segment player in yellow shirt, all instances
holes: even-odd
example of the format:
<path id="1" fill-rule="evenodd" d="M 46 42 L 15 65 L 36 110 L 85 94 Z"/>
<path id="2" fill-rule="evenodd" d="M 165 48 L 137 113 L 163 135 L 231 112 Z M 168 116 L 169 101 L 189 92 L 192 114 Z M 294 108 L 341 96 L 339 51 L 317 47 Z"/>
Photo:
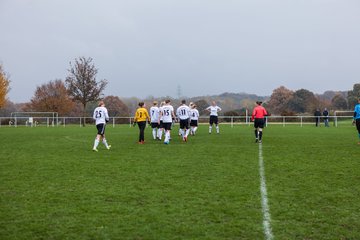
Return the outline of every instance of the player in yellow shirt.
<path id="1" fill-rule="evenodd" d="M 139 144 L 144 144 L 144 132 L 146 125 L 146 121 L 150 122 L 150 117 L 143 101 L 138 104 L 139 107 L 136 112 L 135 115 L 134 120 L 134 124 L 137 123 L 140 131 L 139 136 Z"/>

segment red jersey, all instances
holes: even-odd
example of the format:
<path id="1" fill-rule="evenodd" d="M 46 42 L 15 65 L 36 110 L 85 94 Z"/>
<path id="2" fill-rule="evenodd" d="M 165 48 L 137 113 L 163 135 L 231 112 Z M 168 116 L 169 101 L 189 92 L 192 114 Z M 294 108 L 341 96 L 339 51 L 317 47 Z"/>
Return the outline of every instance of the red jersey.
<path id="1" fill-rule="evenodd" d="M 252 120 L 254 120 L 254 118 L 264 118 L 267 114 L 268 116 L 267 112 L 263 106 L 259 105 L 260 106 L 256 106 L 253 111 L 252 116 Z"/>

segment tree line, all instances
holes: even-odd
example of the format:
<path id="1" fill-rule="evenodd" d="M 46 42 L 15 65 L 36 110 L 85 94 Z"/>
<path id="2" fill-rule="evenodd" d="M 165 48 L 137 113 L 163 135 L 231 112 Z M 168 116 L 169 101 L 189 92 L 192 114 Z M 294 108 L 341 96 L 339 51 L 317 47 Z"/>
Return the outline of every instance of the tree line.
<path id="1" fill-rule="evenodd" d="M 9 116 L 11 112 L 19 111 L 36 112 L 58 112 L 60 116 L 89 116 L 99 100 L 104 100 L 111 116 L 118 117 L 132 116 L 140 99 L 136 98 L 125 98 L 121 99 L 117 96 L 104 96 L 103 93 L 108 83 L 107 79 L 97 80 L 97 76 L 98 70 L 95 66 L 92 58 L 80 57 L 71 62 L 68 70 L 68 74 L 65 80 L 58 79 L 50 81 L 37 87 L 33 96 L 29 102 L 21 105 L 13 103 L 5 98 L 10 90 L 10 78 L 0 64 L 0 115 L 5 116 Z M 274 89 L 270 97 L 262 97 L 252 94 L 246 94 L 224 93 L 220 95 L 188 98 L 188 102 L 193 101 L 198 107 L 200 114 L 206 114 L 205 109 L 209 105 L 212 100 L 216 100 L 223 110 L 222 115 L 233 116 L 241 115 L 247 110 L 252 109 L 256 100 L 263 100 L 264 104 L 273 115 L 290 116 L 300 114 L 311 114 L 318 108 L 327 108 L 331 110 L 352 110 L 360 96 L 360 83 L 353 84 L 353 89 L 346 92 L 342 92 L 328 91 L 321 95 L 317 95 L 306 89 L 301 89 L 294 91 L 289 89 L 284 86 Z M 165 97 L 157 99 L 153 97 L 149 97 L 143 100 L 150 106 L 153 100 L 161 100 L 170 97 Z M 172 99 L 175 105 L 180 103 L 181 99 Z"/>

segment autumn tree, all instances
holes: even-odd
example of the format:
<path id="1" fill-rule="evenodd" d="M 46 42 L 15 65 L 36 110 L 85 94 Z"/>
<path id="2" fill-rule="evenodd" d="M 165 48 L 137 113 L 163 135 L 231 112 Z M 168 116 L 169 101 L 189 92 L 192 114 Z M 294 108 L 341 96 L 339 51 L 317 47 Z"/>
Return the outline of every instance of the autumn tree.
<path id="1" fill-rule="evenodd" d="M 5 73 L 1 64 L 0 65 L 0 108 L 3 108 L 6 104 L 7 98 L 6 96 L 10 89 L 10 83 L 9 76 Z"/>
<path id="2" fill-rule="evenodd" d="M 209 105 L 209 104 L 206 100 L 202 99 L 201 100 L 195 101 L 194 104 L 196 105 L 200 115 L 204 115 L 209 113 L 206 110 L 206 109 Z"/>
<path id="3" fill-rule="evenodd" d="M 347 96 L 348 104 L 350 109 L 353 109 L 356 104 L 357 104 L 357 100 L 360 96 L 360 83 L 358 83 L 353 85 L 353 89 L 352 91 L 348 91 L 348 98 Z"/>
<path id="4" fill-rule="evenodd" d="M 311 91 L 305 89 L 302 89 L 295 91 L 292 99 L 290 99 L 289 104 L 289 109 L 292 111 L 300 113 L 308 113 L 312 112 L 318 107 L 319 103 L 318 99 L 315 96 Z"/>
<path id="5" fill-rule="evenodd" d="M 347 109 L 347 102 L 345 98 L 340 94 L 338 94 L 334 96 L 331 101 L 332 107 L 336 110 L 343 110 Z"/>
<path id="6" fill-rule="evenodd" d="M 74 104 L 68 93 L 64 83 L 62 80 L 56 79 L 58 80 L 50 81 L 50 82 L 37 87 L 34 95 L 31 100 L 27 105 L 25 109 L 29 111 L 50 112 L 58 112 L 59 115 L 65 115 L 69 113 L 73 109 Z"/>
<path id="7" fill-rule="evenodd" d="M 294 92 L 291 90 L 290 90 L 283 86 L 281 86 L 278 88 L 273 90 L 273 92 L 268 103 L 269 109 L 271 109 L 272 112 L 283 115 L 288 112 L 289 112 L 289 103 L 292 98 L 293 98 Z"/>
<path id="8" fill-rule="evenodd" d="M 104 98 L 104 101 L 108 110 L 109 115 L 113 117 L 128 117 L 129 115 L 129 109 L 121 99 L 120 101 L 120 98 L 116 96 L 108 96 Z"/>
<path id="9" fill-rule="evenodd" d="M 68 90 L 73 99 L 80 102 L 83 106 L 83 116 L 85 116 L 86 105 L 90 102 L 99 100 L 107 84 L 107 80 L 103 79 L 104 80 L 97 81 L 96 77 L 98 70 L 92 62 L 94 60 L 91 58 L 80 57 L 79 59 L 75 59 L 74 65 L 70 62 L 69 74 L 65 81 Z"/>

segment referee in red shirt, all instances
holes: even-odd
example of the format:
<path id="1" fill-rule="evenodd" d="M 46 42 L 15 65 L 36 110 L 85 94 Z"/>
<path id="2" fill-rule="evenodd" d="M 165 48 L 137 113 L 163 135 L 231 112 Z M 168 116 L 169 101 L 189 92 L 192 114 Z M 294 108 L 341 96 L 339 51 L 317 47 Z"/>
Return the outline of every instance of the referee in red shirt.
<path id="1" fill-rule="evenodd" d="M 255 133 L 256 140 L 254 141 L 257 143 L 262 143 L 262 134 L 265 123 L 265 116 L 269 115 L 268 114 L 266 110 L 262 105 L 262 104 L 261 100 L 256 102 L 257 106 L 253 109 L 252 117 L 252 121 L 254 121 Z"/>

